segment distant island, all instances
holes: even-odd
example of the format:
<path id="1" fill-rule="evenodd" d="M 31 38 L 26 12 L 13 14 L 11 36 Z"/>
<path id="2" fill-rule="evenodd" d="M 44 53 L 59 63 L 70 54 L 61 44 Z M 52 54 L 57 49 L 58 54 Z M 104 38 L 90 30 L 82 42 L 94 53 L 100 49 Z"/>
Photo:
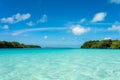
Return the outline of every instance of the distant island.
<path id="1" fill-rule="evenodd" d="M 42 48 L 40 46 L 36 45 L 28 45 L 17 42 L 10 42 L 4 41 L 0 41 L 0 48 Z"/>
<path id="2" fill-rule="evenodd" d="M 120 40 L 90 40 L 92 41 L 88 41 L 84 43 L 83 44 L 80 48 L 87 48 L 98 49 L 96 48 L 101 49 L 120 49 Z M 35 45 L 27 45 L 22 43 L 16 42 L 0 41 L 0 48 L 41 48 L 41 46 Z M 50 47 L 46 47 L 44 48 L 48 48 Z"/>
<path id="3" fill-rule="evenodd" d="M 82 48 L 93 48 L 106 49 L 120 49 L 120 40 L 95 40 L 93 41 L 88 41 L 84 43 L 81 47 Z"/>

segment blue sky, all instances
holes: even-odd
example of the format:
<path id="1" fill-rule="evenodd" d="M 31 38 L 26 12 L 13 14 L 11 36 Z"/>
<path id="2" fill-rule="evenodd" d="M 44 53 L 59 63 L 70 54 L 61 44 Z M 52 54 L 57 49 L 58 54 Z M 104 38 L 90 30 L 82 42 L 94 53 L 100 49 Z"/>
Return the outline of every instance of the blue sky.
<path id="1" fill-rule="evenodd" d="M 120 39 L 120 0 L 0 0 L 0 40 L 12 41 L 16 41 L 28 44 L 35 44 L 40 45 L 43 47 L 78 47 L 84 43 L 85 41 L 92 40 L 114 39 Z"/>

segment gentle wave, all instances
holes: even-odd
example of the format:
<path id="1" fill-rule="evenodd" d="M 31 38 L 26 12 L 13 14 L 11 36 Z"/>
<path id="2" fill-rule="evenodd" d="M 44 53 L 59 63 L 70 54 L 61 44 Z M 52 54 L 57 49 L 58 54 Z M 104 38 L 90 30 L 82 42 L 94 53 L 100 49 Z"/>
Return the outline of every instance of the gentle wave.
<path id="1" fill-rule="evenodd" d="M 120 80 L 120 57 L 119 59 L 120 54 L 120 50 L 101 50 L 79 49 L 37 49 L 38 50 L 32 49 L 22 49 L 12 50 L 6 49 L 8 50 L 1 50 L 0 53 L 0 80 Z"/>

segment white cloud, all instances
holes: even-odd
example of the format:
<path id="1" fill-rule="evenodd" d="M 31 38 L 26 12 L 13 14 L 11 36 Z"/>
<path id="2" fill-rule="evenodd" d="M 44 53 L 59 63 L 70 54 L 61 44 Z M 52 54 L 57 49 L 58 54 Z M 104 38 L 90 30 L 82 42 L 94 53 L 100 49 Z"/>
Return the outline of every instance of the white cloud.
<path id="1" fill-rule="evenodd" d="M 55 28 L 57 27 L 53 27 L 49 28 L 37 28 L 25 29 L 13 32 L 12 35 L 12 36 L 16 36 L 22 34 L 23 33 L 36 31 L 50 31 L 63 30 L 67 29 L 68 28 L 63 28 L 59 27 Z"/>
<path id="2" fill-rule="evenodd" d="M 103 21 L 107 15 L 107 13 L 103 12 L 102 12 L 95 14 L 95 15 L 91 22 L 96 22 Z"/>
<path id="3" fill-rule="evenodd" d="M 110 0 L 111 3 L 120 4 L 120 0 Z"/>
<path id="4" fill-rule="evenodd" d="M 47 39 L 49 37 L 45 35 L 44 38 L 45 39 Z"/>
<path id="5" fill-rule="evenodd" d="M 111 31 L 119 31 L 120 33 L 120 22 L 116 21 L 112 26 L 113 27 L 109 27 L 108 30 Z"/>
<path id="6" fill-rule="evenodd" d="M 14 19 L 11 17 L 7 17 L 9 18 L 4 18 L 0 19 L 1 22 L 4 23 L 10 23 L 10 24 L 14 23 Z"/>
<path id="7" fill-rule="evenodd" d="M 23 21 L 30 18 L 31 16 L 32 15 L 28 13 L 24 14 L 23 14 L 18 13 L 10 17 L 5 18 L 1 18 L 0 21 L 3 23 L 7 23 L 11 24 L 16 23 L 22 21 Z"/>
<path id="8" fill-rule="evenodd" d="M 39 23 L 43 23 L 47 22 L 47 15 L 45 13 L 40 19 L 39 21 L 38 19 L 38 23 L 41 22 Z"/>
<path id="9" fill-rule="evenodd" d="M 81 19 L 79 23 L 82 23 L 86 21 L 86 19 L 84 18 L 82 19 Z"/>
<path id="10" fill-rule="evenodd" d="M 107 29 L 110 31 L 119 31 L 120 33 L 120 25 L 111 25 L 113 26 Z"/>
<path id="11" fill-rule="evenodd" d="M 83 26 L 79 25 L 72 25 L 72 28 L 71 29 L 73 34 L 78 35 L 80 35 L 90 31 L 90 28 L 84 28 Z"/>
<path id="12" fill-rule="evenodd" d="M 105 37 L 104 40 L 110 40 L 112 38 L 110 37 Z"/>
<path id="13" fill-rule="evenodd" d="M 5 26 L 0 26 L 1 29 L 5 29 L 5 30 L 9 29 L 9 26 L 7 25 L 3 25 Z"/>
<path id="14" fill-rule="evenodd" d="M 27 26 L 34 26 L 34 23 L 31 21 L 25 24 L 29 25 Z"/>

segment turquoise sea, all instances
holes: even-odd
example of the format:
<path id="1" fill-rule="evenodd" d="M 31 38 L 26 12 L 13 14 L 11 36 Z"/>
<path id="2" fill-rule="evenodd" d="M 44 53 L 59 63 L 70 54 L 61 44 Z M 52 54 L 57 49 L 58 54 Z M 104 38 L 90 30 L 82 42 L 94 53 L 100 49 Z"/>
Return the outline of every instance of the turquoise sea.
<path id="1" fill-rule="evenodd" d="M 0 80 L 120 80 L 120 50 L 104 49 L 0 49 Z"/>

